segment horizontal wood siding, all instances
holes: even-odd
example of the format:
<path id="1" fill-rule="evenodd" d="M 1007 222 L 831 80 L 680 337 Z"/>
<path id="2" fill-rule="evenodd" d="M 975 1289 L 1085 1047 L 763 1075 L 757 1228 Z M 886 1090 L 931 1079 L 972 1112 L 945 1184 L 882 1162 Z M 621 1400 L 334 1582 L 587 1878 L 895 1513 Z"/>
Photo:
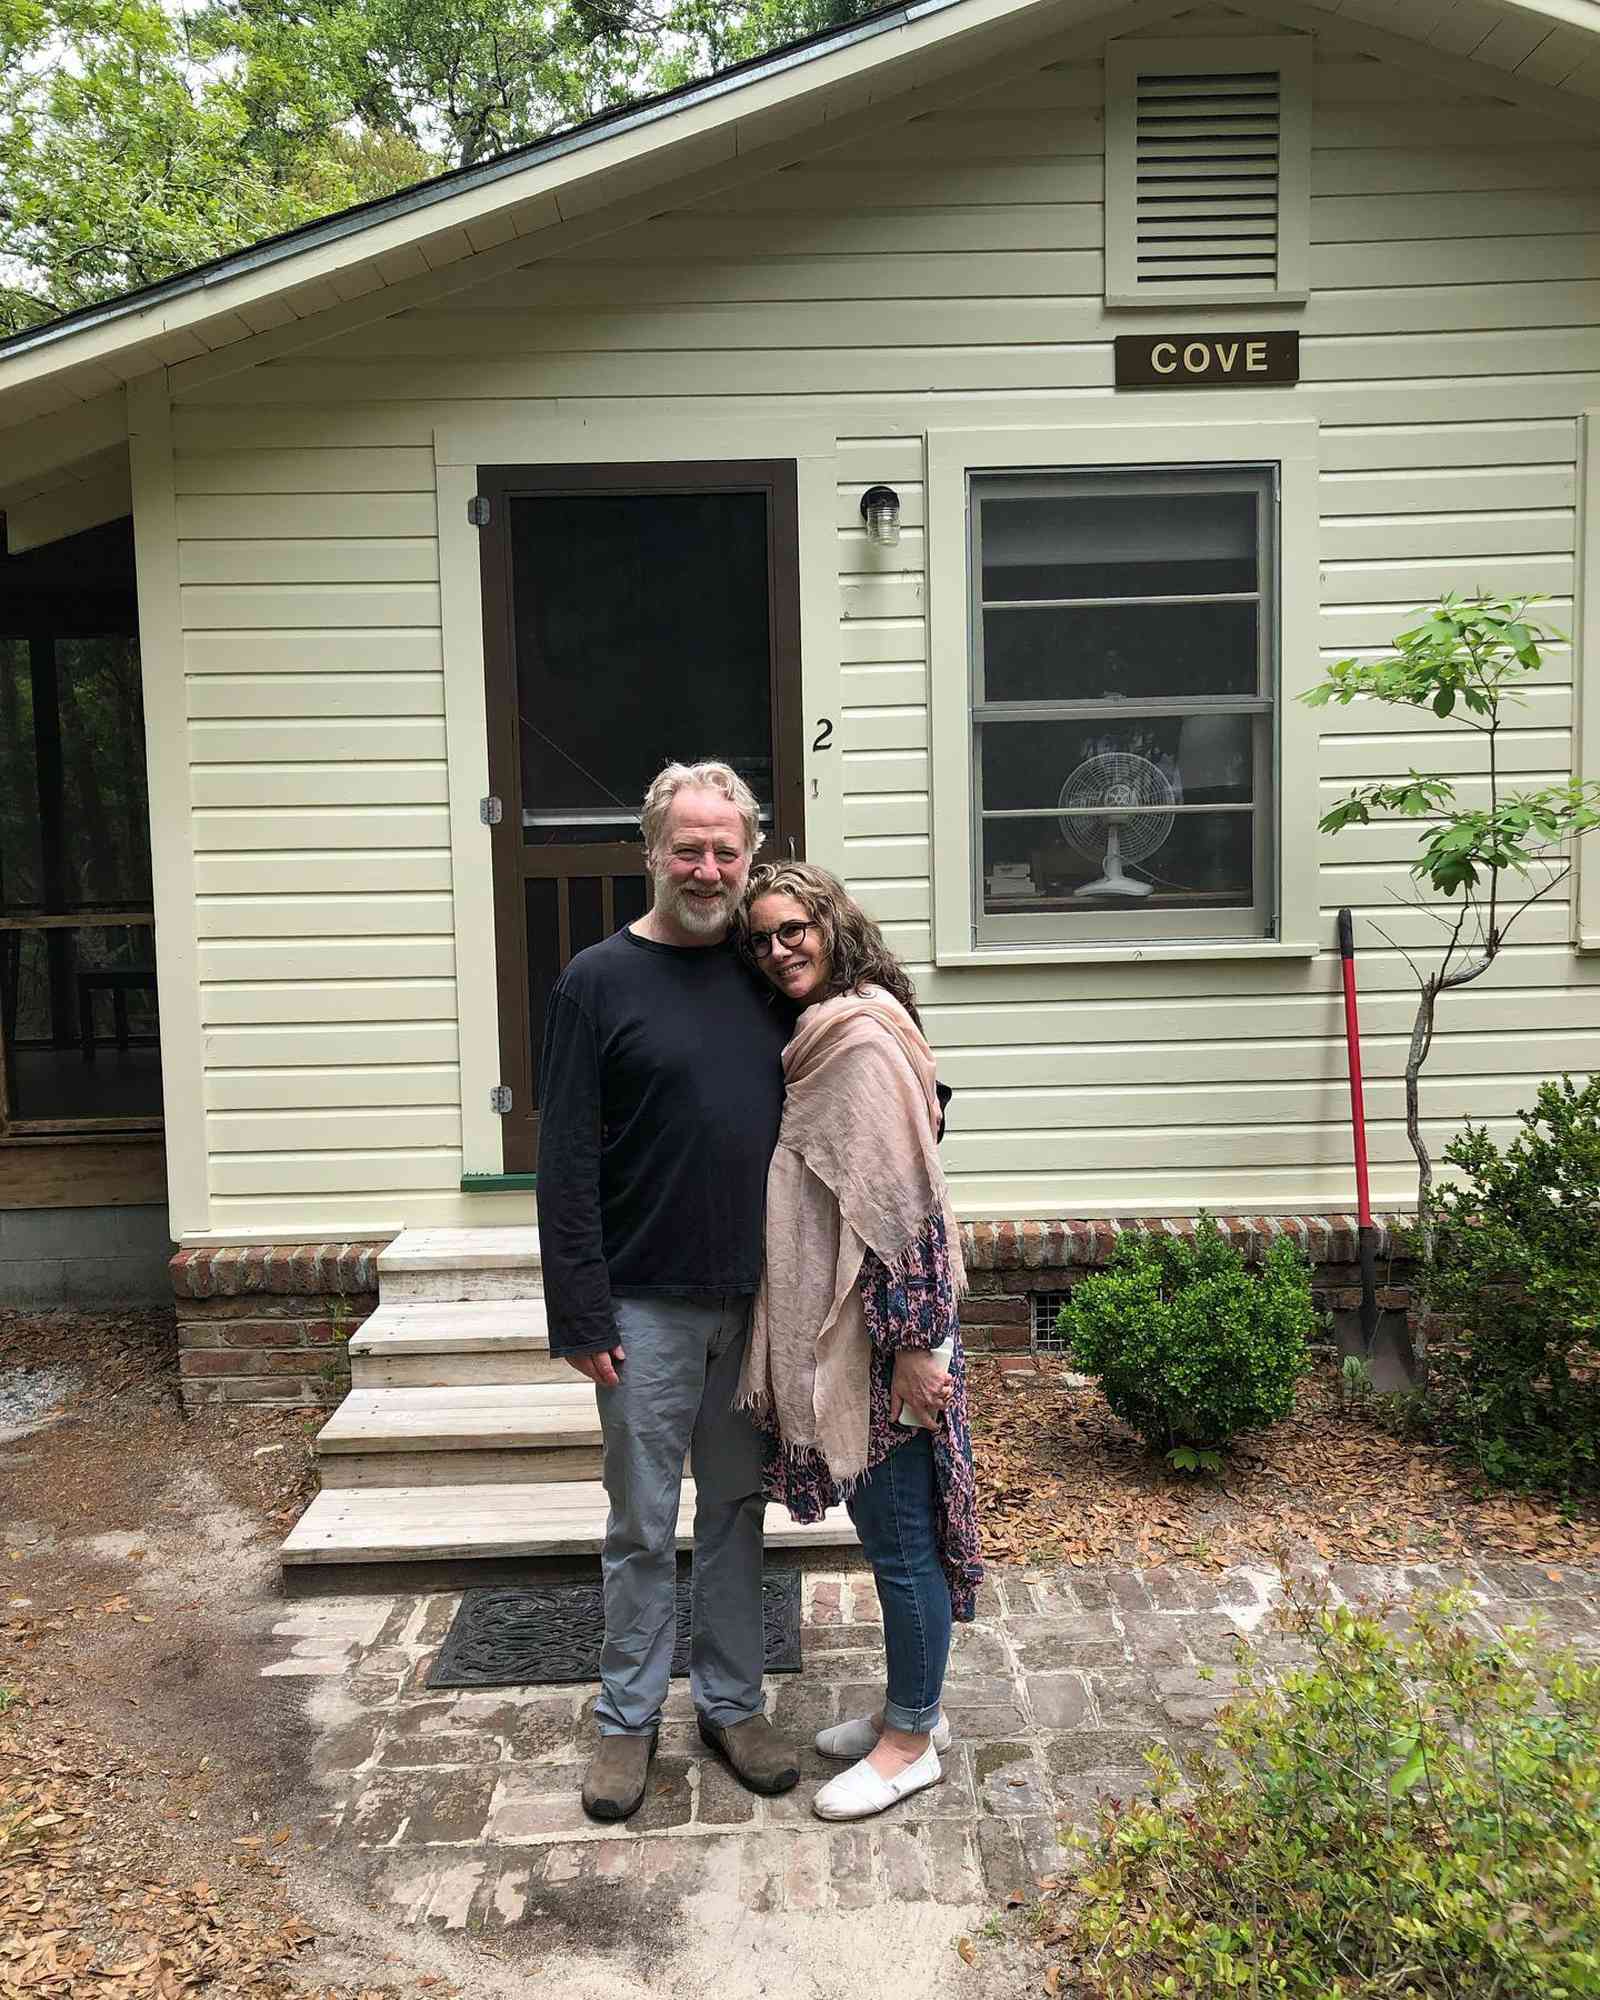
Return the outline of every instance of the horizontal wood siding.
<path id="1" fill-rule="evenodd" d="M 1337 959 L 936 969 L 930 961 L 929 762 L 922 421 L 1070 420 L 1108 405 L 1112 333 L 1145 323 L 1102 307 L 1102 68 L 1041 52 L 1017 78 L 857 141 L 194 393 L 174 413 L 214 1227 L 459 1215 L 460 1117 L 432 439 L 437 424 L 520 414 L 529 399 L 580 398 L 601 409 L 750 407 L 754 452 L 764 409 L 832 412 L 836 434 L 842 849 L 831 856 L 914 970 L 943 1072 L 959 1092 L 944 1152 L 963 1211 L 972 1215 L 1349 1206 L 1352 1193 Z M 1538 590 L 1558 627 L 1573 619 L 1577 416 L 1600 396 L 1600 149 L 1479 87 L 1472 92 L 1337 48 L 1316 61 L 1309 305 L 1177 312 L 1183 326 L 1300 326 L 1303 386 L 1275 406 L 1322 422 L 1323 660 L 1382 646 L 1419 603 L 1446 589 Z M 1554 901 L 1533 914 L 1491 978 L 1448 1001 L 1429 1076 L 1430 1134 L 1439 1142 L 1467 1116 L 1503 1132 L 1542 1076 L 1600 1059 L 1600 968 L 1569 951 L 1570 912 Z M 1400 910 L 1413 835 L 1385 826 L 1319 843 L 1322 935 L 1345 901 L 1357 912 L 1376 1198 L 1395 1204 L 1412 1190 L 1399 1081 L 1413 1003 L 1405 952 L 1428 945 L 1429 919 Z M 1482 794 L 1483 745 L 1461 727 L 1361 708 L 1329 711 L 1322 736 L 1321 795 L 1415 767 L 1448 772 Z M 1531 784 L 1572 769 L 1572 661 L 1561 646 L 1504 743 L 1503 767 Z M 863 487 L 886 479 L 901 493 L 904 531 L 897 551 L 868 550 L 856 507 Z M 1483 50 L 1504 69 L 1561 55 L 1543 36 Z"/>
<path id="2" fill-rule="evenodd" d="M 180 434 L 177 474 L 209 1169 L 214 1226 L 398 1218 L 414 1195 L 442 1194 L 450 1210 L 460 1175 L 460 1105 L 433 458 L 431 449 L 323 445 L 257 448 L 223 429 L 214 441 L 234 448 L 197 450 Z"/>

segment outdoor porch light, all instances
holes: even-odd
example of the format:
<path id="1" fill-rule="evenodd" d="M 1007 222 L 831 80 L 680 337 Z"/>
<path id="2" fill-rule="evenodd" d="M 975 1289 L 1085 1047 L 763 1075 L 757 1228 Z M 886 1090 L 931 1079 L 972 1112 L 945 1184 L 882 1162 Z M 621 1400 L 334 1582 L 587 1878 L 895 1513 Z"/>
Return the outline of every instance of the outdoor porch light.
<path id="1" fill-rule="evenodd" d="M 876 545 L 888 547 L 897 545 L 900 538 L 900 498 L 892 488 L 882 484 L 869 487 L 860 500 L 860 513 L 865 524 L 868 540 Z"/>

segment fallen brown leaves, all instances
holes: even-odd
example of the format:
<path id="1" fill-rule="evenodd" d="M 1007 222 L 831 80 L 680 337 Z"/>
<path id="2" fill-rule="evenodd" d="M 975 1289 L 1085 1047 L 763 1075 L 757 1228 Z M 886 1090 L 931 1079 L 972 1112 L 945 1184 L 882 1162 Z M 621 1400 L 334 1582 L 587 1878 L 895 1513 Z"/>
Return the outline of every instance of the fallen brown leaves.
<path id="1" fill-rule="evenodd" d="M 1272 1564 L 1280 1551 L 1338 1562 L 1428 1562 L 1491 1554 L 1588 1564 L 1600 1559 L 1600 1518 L 1565 1519 L 1555 1503 L 1513 1496 L 1478 1497 L 1450 1452 L 1394 1437 L 1360 1412 L 1346 1412 L 1330 1371 L 1303 1384 L 1295 1413 L 1280 1426 L 1236 1440 L 1221 1480 L 1177 1474 L 1114 1417 L 1096 1389 L 1067 1389 L 1056 1376 L 1028 1393 L 1005 1390 L 993 1370 L 974 1364 L 969 1371 L 972 1433 L 985 1552 L 994 1559 L 1046 1564 L 1155 1567 L 1178 1560 L 1221 1567 L 1254 1558 Z"/>
<path id="2" fill-rule="evenodd" d="M 269 1980 L 314 1937 L 276 1898 L 269 1899 L 270 1918 L 228 1899 L 210 1877 L 176 1879 L 153 1864 L 147 1836 L 107 1834 L 106 1809 L 119 1793 L 125 1766 L 79 1737 L 68 1743 L 24 1705 L 16 1705 L 0 1724 L 0 2000 L 176 2000 L 203 1988 L 216 1994 L 289 1991 L 281 1980 Z"/>

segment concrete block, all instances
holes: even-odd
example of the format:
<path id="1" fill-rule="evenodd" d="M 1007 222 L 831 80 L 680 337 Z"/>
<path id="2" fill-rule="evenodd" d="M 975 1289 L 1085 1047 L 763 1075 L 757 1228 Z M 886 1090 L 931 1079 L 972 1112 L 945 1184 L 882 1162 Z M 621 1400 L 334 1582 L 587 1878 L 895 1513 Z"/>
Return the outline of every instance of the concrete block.
<path id="1" fill-rule="evenodd" d="M 61 1306 L 116 1307 L 165 1304 L 172 1297 L 166 1267 L 172 1248 L 165 1205 L 43 1209 L 11 1209 L 0 1215 L 0 1304 L 26 1309 Z"/>

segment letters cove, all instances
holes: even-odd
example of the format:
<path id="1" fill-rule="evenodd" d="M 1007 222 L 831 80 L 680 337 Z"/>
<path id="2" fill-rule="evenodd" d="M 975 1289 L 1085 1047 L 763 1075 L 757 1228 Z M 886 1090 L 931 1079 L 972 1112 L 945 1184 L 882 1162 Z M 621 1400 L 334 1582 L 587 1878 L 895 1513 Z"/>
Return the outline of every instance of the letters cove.
<path id="1" fill-rule="evenodd" d="M 1117 387 L 1207 387 L 1291 385 L 1299 381 L 1297 332 L 1269 333 L 1235 333 L 1190 337 L 1181 333 L 1119 336 L 1114 340 Z"/>
<path id="2" fill-rule="evenodd" d="M 1233 373 L 1237 364 L 1245 373 L 1264 374 L 1268 372 L 1267 347 L 1265 340 L 1224 342 L 1198 340 L 1185 343 L 1180 353 L 1176 341 L 1166 340 L 1157 343 L 1151 350 L 1151 365 L 1156 372 L 1171 374 L 1181 368 L 1187 375 L 1205 375 L 1215 370 L 1225 376 Z"/>

